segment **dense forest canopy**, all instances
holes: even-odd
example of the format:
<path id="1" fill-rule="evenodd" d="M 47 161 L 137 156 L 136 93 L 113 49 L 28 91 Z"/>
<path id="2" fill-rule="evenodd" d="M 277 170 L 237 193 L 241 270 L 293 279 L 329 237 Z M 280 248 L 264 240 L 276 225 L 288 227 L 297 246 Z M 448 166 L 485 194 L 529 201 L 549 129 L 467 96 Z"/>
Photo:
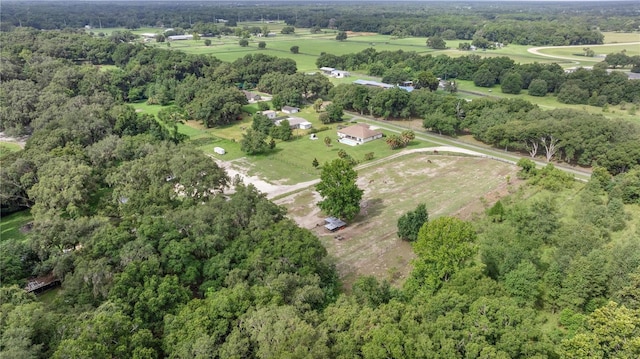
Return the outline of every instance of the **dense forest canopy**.
<path id="1" fill-rule="evenodd" d="M 25 149 L 0 157 L 0 196 L 3 214 L 28 208 L 34 220 L 24 242 L 5 238 L 0 241 L 0 357 L 15 358 L 509 358 L 639 357 L 640 330 L 640 153 L 638 125 L 580 111 L 543 111 L 523 99 L 479 99 L 468 102 L 429 88 L 434 76 L 454 65 L 469 78 L 482 69 L 497 84 L 507 72 L 518 73 L 525 82 L 542 80 L 551 92 L 567 83 L 591 91 L 620 93 L 621 99 L 636 88 L 614 73 L 594 72 L 562 76 L 555 65 L 517 65 L 505 58 L 457 60 L 370 51 L 353 57 L 322 60 L 342 61 L 371 58 L 373 66 L 404 61 L 423 88 L 413 91 L 369 89 L 353 85 L 334 86 L 323 76 L 297 73 L 295 62 L 262 54 L 248 55 L 229 64 L 207 55 L 190 55 L 129 42 L 131 33 L 117 32 L 103 39 L 73 30 L 44 31 L 23 27 L 0 33 L 2 64 L 0 90 L 0 128 L 8 133 L 29 135 Z M 529 159 L 521 160 L 518 177 L 527 184 L 470 221 L 431 214 L 412 240 L 416 256 L 412 273 L 402 288 L 372 277 L 357 278 L 349 293 L 343 293 L 333 259 L 311 231 L 299 227 L 253 186 L 239 183 L 177 131 L 176 124 L 188 117 L 214 129 L 236 120 L 247 100 L 239 89 L 254 86 L 273 93 L 283 103 L 307 105 L 320 99 L 334 98 L 333 107 L 390 118 L 419 117 L 430 130 L 451 134 L 466 133 L 500 148 L 514 149 L 582 165 L 595 165 L 590 182 L 580 185 L 551 164 L 539 170 Z M 27 277 L 50 274 L 61 280 L 62 286 L 48 302 L 23 290 Z M 83 25 L 88 21 L 44 3 L 42 9 L 53 9 L 50 28 L 71 20 Z M 129 104 L 139 99 L 165 106 L 156 116 L 136 112 Z M 107 21 L 121 21 L 126 4 L 114 3 L 111 20 L 98 2 L 96 9 Z M 167 20 L 185 15 L 178 9 L 163 13 Z M 33 7 L 29 22 L 47 19 Z M 161 7 L 145 14 L 159 17 Z M 401 79 L 396 71 L 383 75 Z"/>
<path id="2" fill-rule="evenodd" d="M 132 29 L 142 27 L 168 27 L 188 29 L 199 23 L 215 23 L 220 19 L 227 21 L 224 25 L 233 26 L 239 21 L 280 20 L 297 27 L 316 27 L 407 36 L 427 36 L 440 35 L 447 30 L 455 32 L 456 38 L 471 40 L 474 36 L 481 36 L 491 41 L 529 45 L 573 45 L 602 43 L 602 36 L 598 31 L 636 31 L 640 25 L 640 21 L 635 14 L 638 5 L 633 2 L 596 2 L 584 3 L 577 7 L 575 2 L 546 3 L 544 7 L 534 2 L 500 2 L 500 7 L 488 2 L 385 2 L 363 3 L 326 2 L 319 4 L 284 2 L 261 3 L 257 6 L 251 2 L 146 2 L 128 3 L 92 1 L 88 3 L 82 2 L 66 5 L 56 2 L 41 2 L 5 1 L 0 19 L 3 27 L 24 26 L 45 29 L 80 28 L 88 25 L 94 28 L 111 27 L 126 27 Z"/>

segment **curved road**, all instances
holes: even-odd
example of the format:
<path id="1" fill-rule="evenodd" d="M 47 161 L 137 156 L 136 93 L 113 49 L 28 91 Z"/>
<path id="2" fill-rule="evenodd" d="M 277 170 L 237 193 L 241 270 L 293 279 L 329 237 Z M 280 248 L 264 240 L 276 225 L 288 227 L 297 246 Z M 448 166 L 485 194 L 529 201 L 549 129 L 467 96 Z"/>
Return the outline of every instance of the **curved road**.
<path id="1" fill-rule="evenodd" d="M 558 59 L 568 60 L 573 61 L 579 64 L 581 59 L 577 57 L 570 57 L 553 55 L 541 53 L 540 50 L 558 48 L 581 48 L 590 47 L 588 48 L 596 47 L 616 45 L 640 45 L 640 42 L 628 42 L 626 43 L 613 43 L 598 45 L 579 45 L 557 46 L 553 46 L 535 47 L 527 49 L 528 52 L 535 55 L 540 56 Z"/>

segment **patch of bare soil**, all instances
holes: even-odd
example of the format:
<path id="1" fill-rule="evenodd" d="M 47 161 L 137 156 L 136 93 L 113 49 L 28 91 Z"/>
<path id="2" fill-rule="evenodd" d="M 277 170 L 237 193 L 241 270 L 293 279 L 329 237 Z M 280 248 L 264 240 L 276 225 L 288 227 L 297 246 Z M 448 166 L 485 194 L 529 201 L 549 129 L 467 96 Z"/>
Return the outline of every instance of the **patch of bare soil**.
<path id="1" fill-rule="evenodd" d="M 25 147 L 28 136 L 16 137 L 7 136 L 4 132 L 0 132 L 0 142 L 6 142 L 18 144 L 21 148 Z"/>
<path id="2" fill-rule="evenodd" d="M 280 199 L 276 202 L 288 208 L 290 217 L 301 226 L 313 230 L 335 260 L 346 290 L 359 275 L 372 275 L 380 279 L 386 279 L 398 286 L 404 282 L 411 270 L 411 261 L 414 257 L 411 244 L 397 239 L 397 218 L 421 203 L 425 203 L 431 218 L 448 215 L 468 220 L 482 213 L 490 205 L 519 186 L 515 174 L 517 170 L 515 166 L 484 158 L 445 156 L 417 152 L 359 170 L 358 185 L 364 189 L 361 213 L 345 228 L 335 233 L 328 232 L 324 227 L 324 216 L 316 204 L 321 198 L 310 188 Z"/>

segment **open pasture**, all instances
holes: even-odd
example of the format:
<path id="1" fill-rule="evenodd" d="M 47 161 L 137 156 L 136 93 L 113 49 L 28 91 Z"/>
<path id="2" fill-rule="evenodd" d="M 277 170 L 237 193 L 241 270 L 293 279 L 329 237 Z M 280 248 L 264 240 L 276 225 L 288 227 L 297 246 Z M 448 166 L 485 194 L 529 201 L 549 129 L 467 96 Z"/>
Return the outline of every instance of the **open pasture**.
<path id="1" fill-rule="evenodd" d="M 382 162 L 359 171 L 358 185 L 365 190 L 361 212 L 349 226 L 335 233 L 327 232 L 321 224 L 324 217 L 315 204 L 320 200 L 311 188 L 276 201 L 288 208 L 289 216 L 302 226 L 314 231 L 332 256 L 336 258 L 338 270 L 345 286 L 349 288 L 356 277 L 363 275 L 372 275 L 380 279 L 388 278 L 395 286 L 403 283 L 411 268 L 410 262 L 414 257 L 411 245 L 397 238 L 397 218 L 421 203 L 426 204 L 430 218 L 448 215 L 469 219 L 476 213 L 484 211 L 486 205 L 492 203 L 509 192 L 517 183 L 508 183 L 507 177 L 516 178 L 517 167 L 496 161 L 470 157 L 446 156 L 436 156 L 423 153 L 413 153 Z M 341 240 L 334 238 L 341 235 Z"/>
<path id="2" fill-rule="evenodd" d="M 619 32 L 603 32 L 604 38 L 604 43 L 607 44 L 617 43 L 634 42 L 640 41 L 640 32 L 629 33 Z"/>
<path id="3" fill-rule="evenodd" d="M 620 44 L 614 45 L 590 45 L 580 46 L 562 47 L 546 48 L 538 50 L 542 53 L 550 55 L 575 58 L 576 61 L 580 61 L 582 63 L 595 63 L 603 61 L 605 55 L 613 53 L 618 53 L 624 50 L 628 56 L 640 55 L 640 43 L 633 45 L 628 44 L 624 45 Z M 596 57 L 588 57 L 582 56 L 584 48 L 590 48 L 596 53 Z"/>

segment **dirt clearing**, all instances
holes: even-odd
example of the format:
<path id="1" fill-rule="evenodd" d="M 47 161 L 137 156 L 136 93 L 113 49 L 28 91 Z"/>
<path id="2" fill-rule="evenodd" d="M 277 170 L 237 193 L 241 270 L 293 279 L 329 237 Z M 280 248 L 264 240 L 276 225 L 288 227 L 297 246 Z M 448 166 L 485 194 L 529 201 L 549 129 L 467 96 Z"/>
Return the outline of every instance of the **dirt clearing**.
<path id="1" fill-rule="evenodd" d="M 398 217 L 422 203 L 426 204 L 430 218 L 448 215 L 468 220 L 520 184 L 515 182 L 517 166 L 483 158 L 433 155 L 426 153 L 415 153 L 393 159 L 359 171 L 358 185 L 365 190 L 360 214 L 344 229 L 334 233 L 327 232 L 323 226 L 324 215 L 320 212 L 316 204 L 321 198 L 310 188 L 275 201 L 288 208 L 290 217 L 300 225 L 315 232 L 330 253 L 336 260 L 337 267 L 347 290 L 358 275 L 372 275 L 380 279 L 389 279 L 395 286 L 403 283 L 411 268 L 410 263 L 414 256 L 410 244 L 397 239 L 396 226 Z"/>

